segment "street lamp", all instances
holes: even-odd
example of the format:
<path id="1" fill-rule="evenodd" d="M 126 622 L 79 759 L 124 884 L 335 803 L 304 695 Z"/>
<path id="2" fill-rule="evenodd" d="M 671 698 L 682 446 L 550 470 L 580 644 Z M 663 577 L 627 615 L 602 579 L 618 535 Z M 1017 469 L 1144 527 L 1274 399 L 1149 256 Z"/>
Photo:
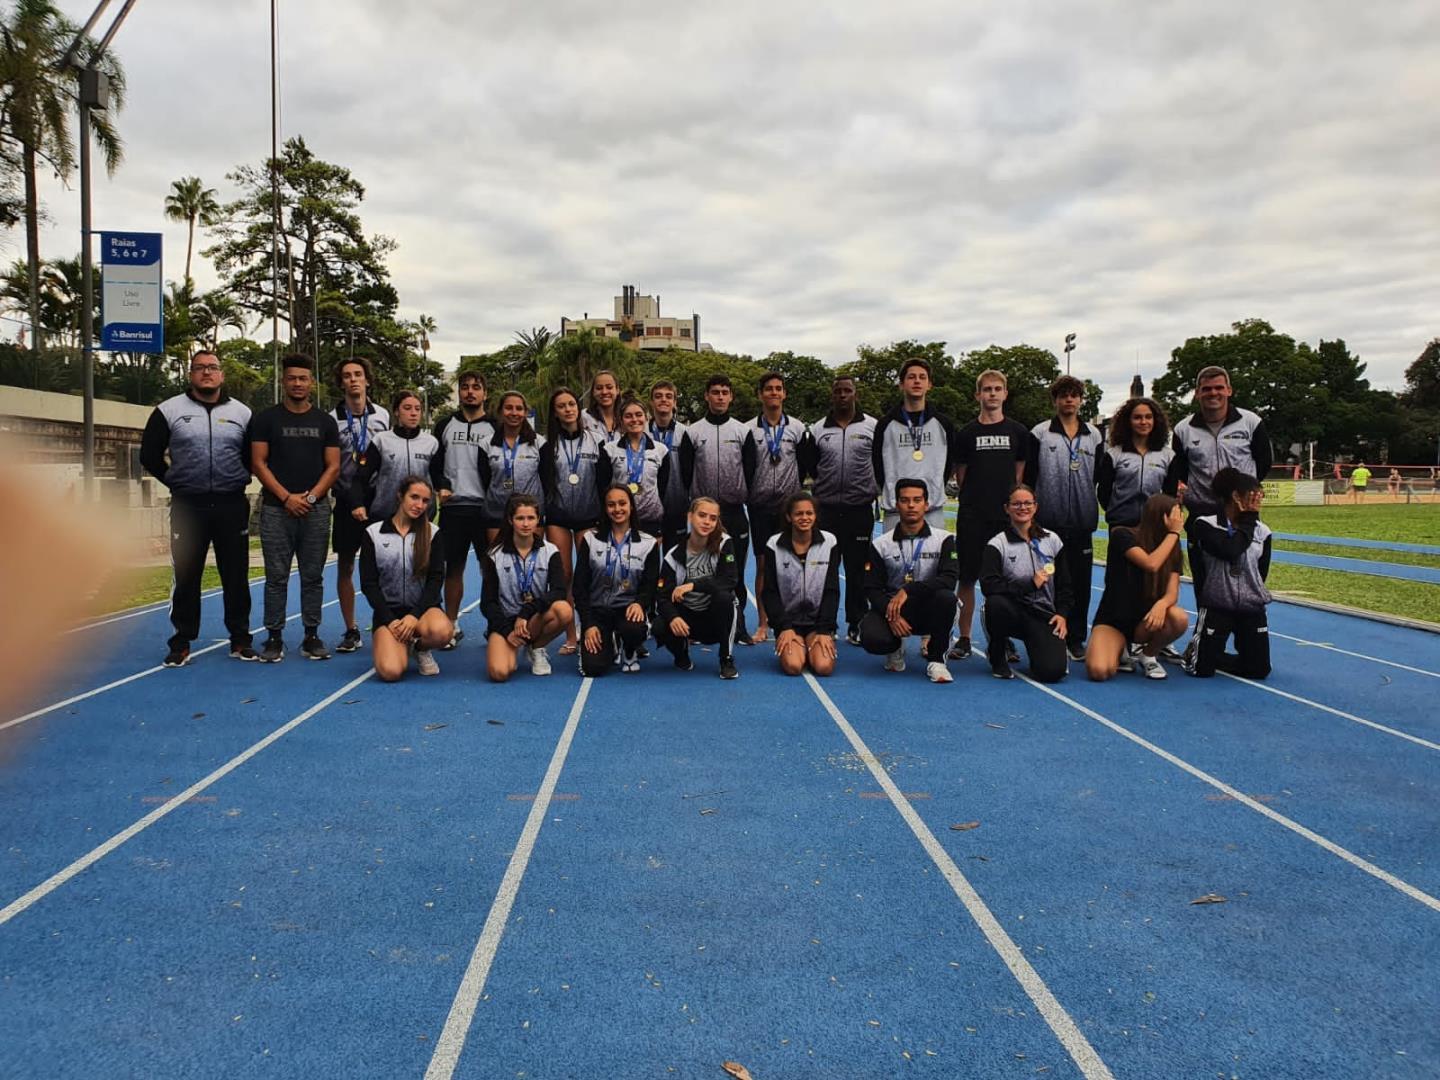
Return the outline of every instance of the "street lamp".
<path id="1" fill-rule="evenodd" d="M 1066 375 L 1071 374 L 1071 354 L 1076 347 L 1076 333 L 1067 333 L 1065 337 L 1064 351 L 1066 355 Z"/>

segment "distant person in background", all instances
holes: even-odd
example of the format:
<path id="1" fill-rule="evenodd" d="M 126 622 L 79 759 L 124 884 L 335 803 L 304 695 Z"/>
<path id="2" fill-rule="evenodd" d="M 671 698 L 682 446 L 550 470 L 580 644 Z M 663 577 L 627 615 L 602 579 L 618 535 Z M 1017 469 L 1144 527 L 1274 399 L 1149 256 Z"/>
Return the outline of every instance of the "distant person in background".
<path id="1" fill-rule="evenodd" d="M 1272 466 L 1272 452 L 1262 419 L 1256 414 L 1232 404 L 1233 391 L 1227 370 L 1219 366 L 1202 367 L 1196 378 L 1195 396 L 1200 409 L 1176 426 L 1173 444 L 1175 455 L 1166 479 L 1165 492 L 1179 496 L 1189 514 L 1187 529 L 1192 531 L 1200 517 L 1215 515 L 1222 507 L 1211 487 L 1220 470 L 1230 467 L 1261 482 Z M 1191 546 L 1191 572 L 1197 591 L 1202 585 L 1206 564 Z"/>
<path id="2" fill-rule="evenodd" d="M 352 514 L 356 506 L 351 496 L 357 471 L 368 462 L 374 435 L 390 429 L 389 411 L 370 400 L 371 372 L 369 361 L 362 357 L 354 357 L 339 364 L 336 370 L 336 383 L 343 396 L 334 411 L 338 429 L 340 457 L 340 474 L 332 489 L 335 497 L 332 527 L 332 547 L 336 555 L 336 588 L 340 611 L 345 631 L 335 651 L 345 653 L 356 651 L 362 643 L 355 613 L 354 567 L 365 526 Z"/>
<path id="3" fill-rule="evenodd" d="M 1352 494 L 1355 502 L 1360 502 L 1366 493 L 1372 473 L 1362 462 L 1352 470 L 1350 477 Z"/>
<path id="4" fill-rule="evenodd" d="M 802 467 L 803 474 L 813 477 L 812 490 L 818 501 L 819 512 L 818 527 L 836 537 L 845 576 L 844 598 L 848 643 L 860 646 L 859 624 L 867 609 L 863 587 L 865 562 L 875 523 L 875 502 L 878 492 L 873 456 L 878 420 L 859 409 L 855 379 L 843 374 L 832 379 L 830 414 L 810 425 L 809 460 Z"/>
<path id="5" fill-rule="evenodd" d="M 772 371 L 760 376 L 757 386 L 762 411 L 747 426 L 752 450 L 744 455 L 747 469 L 748 509 L 751 536 L 756 556 L 755 587 L 757 595 L 764 589 L 766 564 L 763 554 L 770 537 L 779 532 L 783 524 L 782 512 L 786 499 L 801 488 L 801 460 L 808 456 L 808 433 L 804 423 L 784 412 L 787 391 L 783 375 Z M 768 639 L 768 620 L 766 607 L 757 601 L 758 623 L 752 639 L 756 644 Z"/>
<path id="6" fill-rule="evenodd" d="M 454 627 L 440 606 L 445 570 L 443 546 L 434 542 L 439 531 L 429 522 L 434 490 L 424 476 L 404 477 L 397 486 L 396 509 L 388 519 L 370 524 L 364 531 L 360 555 L 362 590 L 373 611 L 372 651 L 375 670 L 381 681 L 394 682 L 404 675 L 413 652 L 420 675 L 435 676 L 440 669 L 431 652 L 450 641 Z"/>
<path id="7" fill-rule="evenodd" d="M 1108 529 L 1139 524 L 1144 506 L 1149 497 L 1162 491 L 1174 455 L 1168 418 L 1157 402 L 1149 398 L 1139 397 L 1127 400 L 1115 413 L 1109 429 L 1109 446 L 1098 461 L 1095 479 L 1099 503 L 1104 510 Z"/>
<path id="8" fill-rule="evenodd" d="M 1402 483 L 1402 476 L 1398 469 L 1392 467 L 1389 471 L 1387 478 L 1387 489 L 1389 494 L 1393 497 L 1400 495 Z"/>
<path id="9" fill-rule="evenodd" d="M 433 433 L 438 441 L 437 457 L 432 470 L 437 479 L 446 568 L 445 599 L 446 616 L 456 627 L 451 641 L 442 646 L 442 652 L 454 649 L 465 636 L 457 626 L 464 594 L 464 574 L 471 549 L 479 562 L 487 546 L 485 495 L 481 459 L 494 435 L 494 425 L 486 412 L 487 384 L 479 371 L 461 371 L 456 382 L 460 409 L 436 426 Z"/>
<path id="10" fill-rule="evenodd" d="M 249 559 L 249 504 L 245 491 L 250 479 L 249 429 L 251 409 L 223 392 L 224 374 L 217 354 L 204 349 L 190 358 L 190 389 L 161 403 L 152 413 L 142 434 L 141 459 L 144 468 L 171 491 L 170 532 L 174 580 L 170 612 L 173 629 L 163 666 L 178 667 L 189 662 L 191 642 L 200 634 L 200 593 L 206 555 L 212 543 L 223 589 L 224 618 L 233 659 L 257 661 L 249 626 L 251 606 L 248 577 Z"/>
<path id="11" fill-rule="evenodd" d="M 1182 564 L 1180 540 L 1183 530 L 1183 511 L 1175 497 L 1158 492 L 1147 499 L 1137 526 L 1112 526 L 1109 536 L 1104 591 L 1096 610 L 1086 660 L 1087 674 L 1092 681 L 1106 681 L 1118 671 L 1132 671 L 1137 662 L 1146 678 L 1165 679 L 1167 674 L 1157 658 L 1161 650 L 1184 634 L 1189 620 L 1178 599 Z M 1131 644 L 1141 646 L 1138 657 L 1132 654 Z"/>
<path id="12" fill-rule="evenodd" d="M 1058 534 L 1063 544 L 1059 558 L 1067 563 L 1072 600 L 1070 609 L 1060 612 L 1067 620 L 1066 647 L 1071 660 L 1083 660 L 1093 571 L 1093 536 L 1098 523 L 1099 510 L 1096 494 L 1097 457 L 1103 457 L 1100 431 L 1085 424 L 1079 414 L 1084 401 L 1084 383 L 1071 375 L 1061 375 L 1049 389 L 1057 413 L 1050 421 L 1043 421 L 1031 429 L 1027 472 L 1039 506 L 1036 518 L 1040 525 Z"/>
<path id="13" fill-rule="evenodd" d="M 1198 611 L 1195 630 L 1184 656 L 1186 673 L 1209 678 L 1218 670 L 1253 679 L 1265 679 L 1271 671 L 1266 605 L 1272 600 L 1265 584 L 1271 557 L 1271 530 L 1258 519 L 1264 496 L 1262 483 L 1250 475 L 1228 467 L 1215 475 L 1213 492 L 1221 502 L 1221 510 L 1192 522 L 1192 563 L 1198 559 L 1207 565 L 1202 585 L 1196 588 Z M 1234 635 L 1237 654 L 1227 654 L 1223 648 L 1229 636 Z"/>
<path id="14" fill-rule="evenodd" d="M 330 536 L 330 491 L 341 470 L 337 420 L 310 403 L 315 381 L 310 357 L 293 353 L 283 359 L 283 401 L 255 416 L 251 424 L 252 470 L 263 486 L 260 527 L 265 566 L 264 623 L 269 635 L 260 652 L 261 662 L 273 663 L 283 660 L 289 575 L 298 555 L 302 625 L 301 655 L 310 660 L 327 660 L 331 655 L 319 635 L 323 601 L 323 573 Z"/>

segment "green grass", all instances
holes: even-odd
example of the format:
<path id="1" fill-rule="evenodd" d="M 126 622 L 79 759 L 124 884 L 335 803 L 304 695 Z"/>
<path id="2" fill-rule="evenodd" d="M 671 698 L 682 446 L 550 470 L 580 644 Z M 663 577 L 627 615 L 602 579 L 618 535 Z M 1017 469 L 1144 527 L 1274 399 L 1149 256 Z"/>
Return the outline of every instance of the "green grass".
<path id="1" fill-rule="evenodd" d="M 1440 569 L 1440 555 L 1430 555 L 1422 553 L 1380 550 L 1276 540 L 1275 549 L 1292 552 L 1341 557 L 1365 561 L 1382 562 Z"/>
<path id="2" fill-rule="evenodd" d="M 1440 503 L 1421 504 L 1345 505 L 1318 507 L 1294 507 L 1266 506 L 1262 512 L 1262 519 L 1276 532 L 1440 545 Z"/>

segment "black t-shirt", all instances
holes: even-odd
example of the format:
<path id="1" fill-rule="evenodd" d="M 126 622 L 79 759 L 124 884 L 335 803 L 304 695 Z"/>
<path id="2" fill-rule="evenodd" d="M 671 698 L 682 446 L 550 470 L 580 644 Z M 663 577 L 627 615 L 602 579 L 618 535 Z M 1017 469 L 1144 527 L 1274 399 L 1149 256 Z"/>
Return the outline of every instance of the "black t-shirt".
<path id="1" fill-rule="evenodd" d="M 965 425 L 956 435 L 955 464 L 967 467 L 959 498 L 960 507 L 977 517 L 1002 522 L 1006 520 L 1004 505 L 1016 479 L 1015 463 L 1024 464 L 1028 455 L 1030 431 L 1009 417 L 996 424 L 983 424 L 976 420 Z"/>
<path id="2" fill-rule="evenodd" d="M 268 466 L 281 485 L 290 493 L 302 493 L 313 487 L 325 470 L 324 454 L 327 447 L 339 447 L 338 425 L 333 415 L 312 406 L 306 413 L 293 413 L 282 404 L 265 410 L 252 420 L 250 431 L 251 441 L 268 443 Z M 267 505 L 281 505 L 267 488 L 262 495 Z"/>
<path id="3" fill-rule="evenodd" d="M 1127 552 L 1139 544 L 1133 529 L 1121 527 L 1112 530 L 1109 535 L 1105 573 L 1105 581 L 1102 603 L 1119 611 L 1143 612 L 1146 605 L 1144 595 L 1146 572 L 1127 558 Z"/>

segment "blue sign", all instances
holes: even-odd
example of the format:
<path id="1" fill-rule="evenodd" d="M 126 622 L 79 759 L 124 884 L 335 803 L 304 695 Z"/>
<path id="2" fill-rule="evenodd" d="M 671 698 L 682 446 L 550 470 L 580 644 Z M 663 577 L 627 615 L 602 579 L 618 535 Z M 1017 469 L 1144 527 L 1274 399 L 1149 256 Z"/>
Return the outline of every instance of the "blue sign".
<path id="1" fill-rule="evenodd" d="M 100 349 L 107 351 L 161 353 L 164 347 L 162 292 L 162 235 L 155 233 L 101 232 L 102 310 Z"/>

